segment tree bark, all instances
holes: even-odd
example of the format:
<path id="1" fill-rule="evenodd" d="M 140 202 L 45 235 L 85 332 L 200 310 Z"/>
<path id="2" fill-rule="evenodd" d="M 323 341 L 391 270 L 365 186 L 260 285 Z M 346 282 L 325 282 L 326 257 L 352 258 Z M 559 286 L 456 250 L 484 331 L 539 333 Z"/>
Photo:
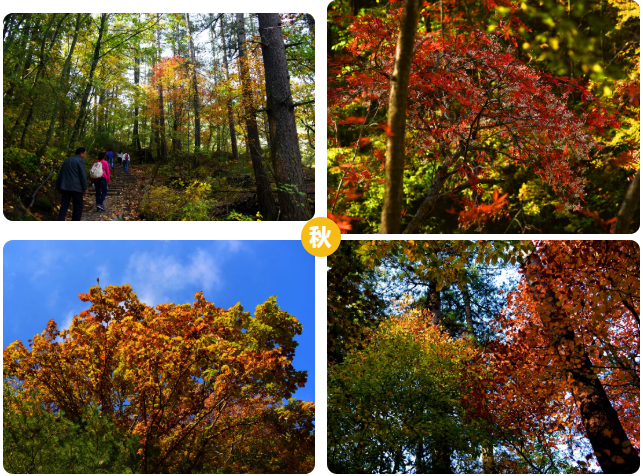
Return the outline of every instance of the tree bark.
<path id="1" fill-rule="evenodd" d="M 89 95 L 93 86 L 93 77 L 99 60 L 101 44 L 103 36 L 107 27 L 107 22 L 108 14 L 102 12 L 98 35 L 95 47 L 87 85 L 83 94 L 80 105 L 79 112 L 69 143 L 69 150 L 72 151 L 75 149 L 77 139 L 80 133 L 81 126 L 83 125 L 85 117 L 85 112 Z"/>
<path id="2" fill-rule="evenodd" d="M 167 158 L 165 131 L 164 103 L 163 94 L 163 86 L 160 80 L 158 85 L 159 105 L 159 111 L 158 126 L 157 130 L 160 132 L 158 140 L 159 145 L 157 151 L 158 158 L 161 162 L 165 162 Z M 161 41 L 160 37 L 161 33 L 160 22 L 160 14 L 157 13 L 156 45 L 157 47 L 159 62 L 162 58 Z"/>
<path id="3" fill-rule="evenodd" d="M 306 12 L 305 16 L 313 41 L 313 46 L 314 48 L 315 32 L 315 21 L 313 16 L 307 13 Z"/>
<path id="4" fill-rule="evenodd" d="M 427 308 L 431 313 L 431 323 L 437 326 L 440 326 L 442 322 L 441 299 L 440 291 L 437 290 L 437 284 L 434 280 L 428 283 L 427 296 Z"/>
<path id="5" fill-rule="evenodd" d="M 467 283 L 461 283 L 460 287 L 463 297 L 465 315 L 466 323 L 466 332 L 470 337 L 475 339 L 475 335 L 474 333 L 472 312 L 471 305 L 471 297 L 469 289 Z"/>
<path id="6" fill-rule="evenodd" d="M 233 160 L 238 161 L 239 157 L 238 152 L 237 142 L 232 104 L 232 99 L 230 96 L 226 103 L 230 133 Z M 226 80 L 229 84 L 230 80 L 229 67 L 227 57 L 226 45 L 224 29 L 224 20 L 225 16 L 222 16 L 220 23 L 220 28 L 222 47 L 223 60 L 225 68 Z"/>
<path id="7" fill-rule="evenodd" d="M 278 215 L 277 207 L 272 192 L 269 179 L 266 173 L 262 160 L 258 129 L 256 119 L 256 111 L 252 95 L 248 64 L 246 50 L 246 41 L 244 21 L 244 17 L 242 13 L 237 13 L 236 16 L 240 67 L 241 71 L 242 91 L 244 100 L 245 118 L 248 139 L 247 143 L 249 150 L 254 171 L 257 188 L 257 196 L 261 213 L 266 220 L 276 220 Z"/>
<path id="8" fill-rule="evenodd" d="M 494 474 L 498 472 L 496 467 L 494 453 L 494 446 L 491 444 L 485 444 L 482 450 L 483 468 L 483 474 Z"/>
<path id="9" fill-rule="evenodd" d="M 534 290 L 542 288 L 538 298 L 542 304 L 542 312 L 548 315 L 549 321 L 543 320 L 545 333 L 561 359 L 570 360 L 573 356 L 578 362 L 569 366 L 565 373 L 570 384 L 572 393 L 588 438 L 592 445 L 596 457 L 604 473 L 618 474 L 620 473 L 633 474 L 639 469 L 640 461 L 637 451 L 630 443 L 617 414 L 610 401 L 595 371 L 592 363 L 582 344 L 575 344 L 575 331 L 564 322 L 569 319 L 558 305 L 555 293 L 546 283 L 544 269 L 540 256 L 536 253 L 531 253 L 526 259 L 524 268 L 527 281 Z M 570 345 L 571 349 L 564 349 L 564 345 Z"/>
<path id="10" fill-rule="evenodd" d="M 141 61 L 140 52 L 140 40 L 137 38 L 136 49 L 136 54 L 134 63 L 134 81 L 135 87 L 134 110 L 133 138 L 134 142 L 134 146 L 137 152 L 141 151 L 141 146 L 139 134 L 139 116 L 138 97 L 140 78 L 140 65 Z M 138 19 L 140 22 L 140 12 L 138 15 Z"/>
<path id="11" fill-rule="evenodd" d="M 391 88 L 389 103 L 387 124 L 389 128 L 387 136 L 386 167 L 386 177 L 384 201 L 381 219 L 381 234 L 400 233 L 400 224 L 403 195 L 403 176 L 405 157 L 405 135 L 406 113 L 408 94 L 408 86 L 414 43 L 421 5 L 421 0 L 405 0 L 396 50 L 395 62 L 391 79 Z"/>
<path id="12" fill-rule="evenodd" d="M 284 220 L 294 220 L 305 221 L 310 217 L 306 192 L 294 109 L 290 85 L 285 46 L 282 33 L 279 14 L 270 12 L 269 14 L 258 14 L 262 53 L 264 63 L 267 103 L 267 110 L 273 153 L 273 163 L 281 212 Z"/>
<path id="13" fill-rule="evenodd" d="M 418 209 L 416 213 L 402 233 L 407 234 L 412 234 L 417 232 L 424 221 L 432 211 L 440 196 L 440 192 L 447 178 L 447 174 L 451 163 L 450 155 L 447 155 L 445 160 L 440 166 L 425 198 Z"/>
<path id="14" fill-rule="evenodd" d="M 190 60 L 191 66 L 194 108 L 195 124 L 195 153 L 199 151 L 201 144 L 200 136 L 201 132 L 201 128 L 199 112 L 200 107 L 199 103 L 199 99 L 197 71 L 197 66 L 193 40 L 190 26 L 189 13 L 185 13 L 186 22 L 189 44 Z"/>
<path id="15" fill-rule="evenodd" d="M 615 234 L 624 234 L 629 232 L 629 228 L 637 205 L 640 205 L 640 169 L 636 174 L 632 182 L 628 188 L 627 192 L 619 211 L 617 220 L 614 231 Z"/>

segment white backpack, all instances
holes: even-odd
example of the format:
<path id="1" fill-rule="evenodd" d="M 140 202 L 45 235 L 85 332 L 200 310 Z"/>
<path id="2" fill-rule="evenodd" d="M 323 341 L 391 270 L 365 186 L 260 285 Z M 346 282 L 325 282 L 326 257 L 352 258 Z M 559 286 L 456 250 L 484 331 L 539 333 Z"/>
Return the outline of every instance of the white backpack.
<path id="1" fill-rule="evenodd" d="M 90 171 L 90 178 L 93 179 L 98 179 L 102 177 L 104 172 L 103 169 L 102 162 L 98 162 L 94 163 Z"/>

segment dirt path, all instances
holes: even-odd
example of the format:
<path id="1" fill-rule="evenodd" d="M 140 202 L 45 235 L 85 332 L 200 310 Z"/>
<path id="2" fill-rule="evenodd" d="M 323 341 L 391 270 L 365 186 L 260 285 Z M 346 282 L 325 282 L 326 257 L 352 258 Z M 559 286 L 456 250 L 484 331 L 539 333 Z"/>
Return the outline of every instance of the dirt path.
<path id="1" fill-rule="evenodd" d="M 120 166 L 115 166 L 112 172 L 112 180 L 109 186 L 106 198 L 103 205 L 105 211 L 101 212 L 96 209 L 95 189 L 90 185 L 88 194 L 84 197 L 84 207 L 81 221 L 108 221 L 131 220 L 131 213 L 126 213 L 126 209 L 130 207 L 129 199 L 136 187 L 137 180 L 138 176 L 137 171 L 130 166 L 130 172 L 125 172 Z"/>

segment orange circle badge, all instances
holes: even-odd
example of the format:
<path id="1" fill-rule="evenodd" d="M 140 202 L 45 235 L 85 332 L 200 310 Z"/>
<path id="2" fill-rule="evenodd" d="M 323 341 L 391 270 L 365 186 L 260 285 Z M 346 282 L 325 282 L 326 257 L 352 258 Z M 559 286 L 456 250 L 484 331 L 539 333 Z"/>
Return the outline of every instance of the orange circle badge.
<path id="1" fill-rule="evenodd" d="M 341 241 L 341 233 L 336 223 L 325 217 L 316 217 L 307 222 L 304 227 L 301 234 L 302 243 L 305 249 L 311 254 L 317 257 L 325 257 L 336 251 Z"/>

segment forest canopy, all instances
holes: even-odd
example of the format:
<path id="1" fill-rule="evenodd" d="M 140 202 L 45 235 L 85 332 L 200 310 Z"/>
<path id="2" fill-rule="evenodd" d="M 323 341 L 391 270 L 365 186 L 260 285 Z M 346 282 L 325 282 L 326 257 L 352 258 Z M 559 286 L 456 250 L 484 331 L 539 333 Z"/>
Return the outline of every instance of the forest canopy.
<path id="1" fill-rule="evenodd" d="M 485 233 L 630 232 L 638 228 L 640 141 L 639 114 L 640 65 L 639 8 L 635 2 L 582 0 L 578 2 L 493 0 L 489 1 L 335 0 L 328 8 L 328 213 L 348 233 L 432 233 L 481 232 Z"/>
<path id="2" fill-rule="evenodd" d="M 342 242 L 342 254 L 329 257 L 328 282 L 328 465 L 333 473 L 525 473 L 548 474 L 573 473 L 636 473 L 640 460 L 640 255 L 638 246 L 632 241 L 505 242 L 440 241 Z M 347 261 L 363 267 L 367 272 L 346 275 Z"/>
<path id="3" fill-rule="evenodd" d="M 292 363 L 302 326 L 295 317 L 278 308 L 275 297 L 258 306 L 253 317 L 239 304 L 227 310 L 216 307 L 197 292 L 193 304 L 163 304 L 153 308 L 141 303 L 128 285 L 93 287 L 79 298 L 91 306 L 74 318 L 69 328 L 59 331 L 54 320 L 26 346 L 18 340 L 4 350 L 3 460 L 5 469 L 13 473 L 255 473 L 307 473 L 314 467 L 314 403 L 292 399 L 293 393 L 307 382 L 307 372 L 294 369 Z"/>
<path id="4" fill-rule="evenodd" d="M 4 18 L 3 43 L 3 151 L 5 212 L 15 219 L 51 219 L 56 196 L 53 187 L 61 162 L 81 146 L 88 150 L 88 169 L 100 151 L 129 152 L 138 182 L 130 208 L 132 219 L 179 220 L 235 219 L 229 215 L 235 208 L 241 219 L 256 220 L 258 211 L 263 220 L 303 220 L 312 215 L 310 190 L 314 152 L 314 19 L 308 14 L 184 14 L 158 13 L 133 14 L 29 13 L 8 15 Z"/>

